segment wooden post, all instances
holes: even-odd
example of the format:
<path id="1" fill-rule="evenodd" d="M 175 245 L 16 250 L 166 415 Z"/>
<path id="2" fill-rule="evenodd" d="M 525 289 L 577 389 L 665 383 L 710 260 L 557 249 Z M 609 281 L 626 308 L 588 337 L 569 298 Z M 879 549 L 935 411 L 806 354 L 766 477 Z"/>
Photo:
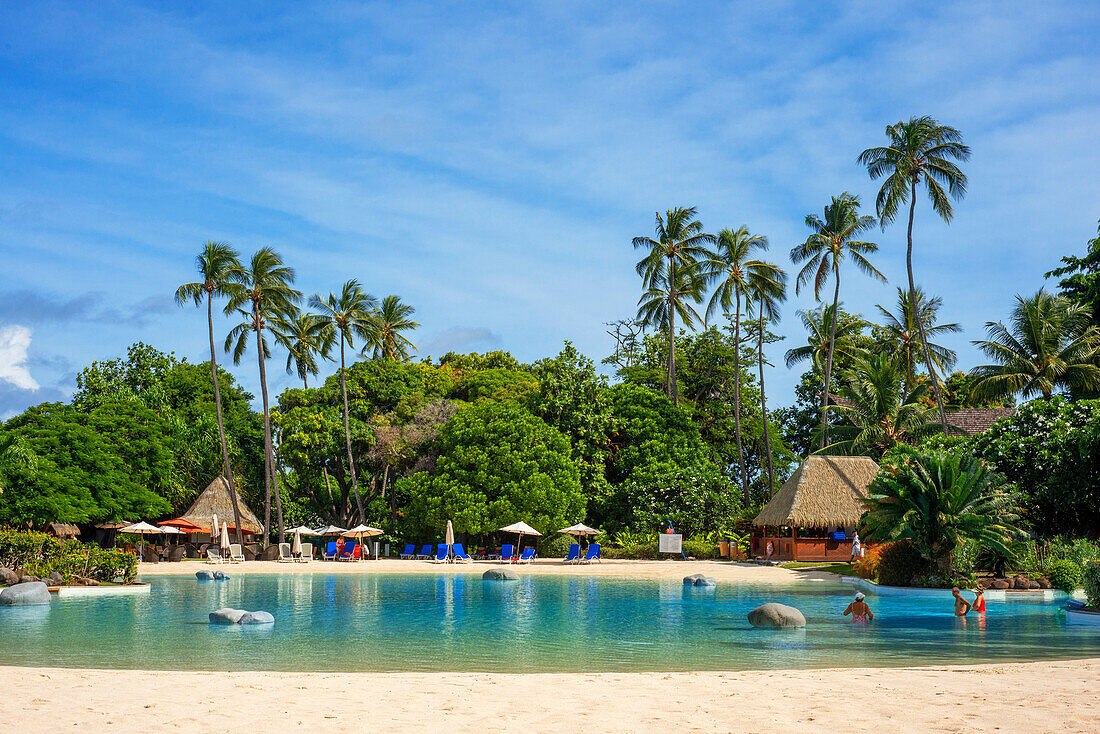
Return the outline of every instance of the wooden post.
<path id="1" fill-rule="evenodd" d="M 792 560 L 796 561 L 798 560 L 797 541 L 797 528 L 792 526 Z"/>

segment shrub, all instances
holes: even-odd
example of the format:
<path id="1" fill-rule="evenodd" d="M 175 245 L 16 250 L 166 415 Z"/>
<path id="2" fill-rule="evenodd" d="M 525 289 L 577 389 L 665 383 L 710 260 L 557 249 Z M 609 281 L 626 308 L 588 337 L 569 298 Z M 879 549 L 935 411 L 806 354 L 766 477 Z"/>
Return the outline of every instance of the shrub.
<path id="1" fill-rule="evenodd" d="M 1055 588 L 1071 593 L 1079 587 L 1082 581 L 1082 571 L 1080 566 L 1068 559 L 1054 560 L 1049 566 L 1048 577 Z"/>
<path id="2" fill-rule="evenodd" d="M 861 578 L 873 580 L 877 577 L 881 556 L 883 549 L 893 544 L 887 543 L 867 548 L 863 557 L 856 561 L 851 567 L 857 572 Z"/>
<path id="3" fill-rule="evenodd" d="M 67 582 L 77 575 L 103 582 L 109 582 L 121 577 L 125 583 L 131 583 L 135 579 L 137 571 L 137 558 L 130 552 L 104 549 L 95 544 L 85 544 L 75 539 L 63 540 L 41 533 L 9 530 L 0 532 L 0 565 L 25 569 L 28 574 L 45 578 L 57 571 Z"/>
<path id="4" fill-rule="evenodd" d="M 928 565 L 914 543 L 907 540 L 903 540 L 883 546 L 879 555 L 878 574 L 878 583 L 893 586 L 910 586 L 915 578 L 927 572 Z"/>
<path id="5" fill-rule="evenodd" d="M 1083 584 L 1087 599 L 1090 606 L 1100 608 L 1100 561 L 1092 561 L 1085 567 L 1083 575 Z"/>
<path id="6" fill-rule="evenodd" d="M 10 530 L 0 530 L 0 565 L 15 569 L 23 568 L 41 556 L 43 545 L 51 537 L 45 533 Z"/>
<path id="7" fill-rule="evenodd" d="M 718 553 L 718 548 L 717 543 L 708 540 L 704 538 L 693 538 L 683 540 L 682 549 L 685 555 L 699 559 L 708 559 L 717 557 Z"/>
<path id="8" fill-rule="evenodd" d="M 1042 549 L 1042 555 L 1048 563 L 1056 560 L 1065 559 L 1073 561 L 1077 566 L 1084 568 L 1091 560 L 1100 560 L 1100 544 L 1084 538 L 1071 539 L 1058 536 L 1046 542 Z"/>
<path id="9" fill-rule="evenodd" d="M 955 549 L 952 558 L 952 572 L 965 576 L 969 576 L 973 574 L 977 566 L 977 560 L 980 549 L 980 545 L 977 541 L 970 539 L 963 539 Z"/>

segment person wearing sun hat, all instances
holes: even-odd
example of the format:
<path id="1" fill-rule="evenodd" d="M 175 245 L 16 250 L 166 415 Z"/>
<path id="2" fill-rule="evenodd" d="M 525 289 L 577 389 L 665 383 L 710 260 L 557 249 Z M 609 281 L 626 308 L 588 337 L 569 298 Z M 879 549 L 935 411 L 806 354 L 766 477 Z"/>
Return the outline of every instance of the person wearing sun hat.
<path id="1" fill-rule="evenodd" d="M 856 592 L 854 601 L 850 603 L 843 613 L 844 616 L 851 614 L 853 622 L 868 622 L 873 620 L 874 616 L 869 607 L 864 601 L 865 595 L 861 592 Z"/>

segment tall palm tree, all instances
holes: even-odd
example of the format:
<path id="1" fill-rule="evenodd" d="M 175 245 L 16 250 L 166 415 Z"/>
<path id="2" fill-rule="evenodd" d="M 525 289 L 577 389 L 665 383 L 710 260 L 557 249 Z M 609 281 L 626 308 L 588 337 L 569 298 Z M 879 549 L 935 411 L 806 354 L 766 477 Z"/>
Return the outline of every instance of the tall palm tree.
<path id="1" fill-rule="evenodd" d="M 232 290 L 225 311 L 227 315 L 236 313 L 244 318 L 227 335 L 224 346 L 227 352 L 232 348 L 234 363 L 238 365 L 247 348 L 250 333 L 255 335 L 263 408 L 265 463 L 265 530 L 263 544 L 265 550 L 269 542 L 271 497 L 274 490 L 280 543 L 284 537 L 281 497 L 275 468 L 265 362 L 270 356 L 270 350 L 264 331 L 270 329 L 273 321 L 295 318 L 302 294 L 291 286 L 295 278 L 295 271 L 284 264 L 280 256 L 272 248 L 264 247 L 255 253 L 247 266 L 241 267 L 239 274 L 240 287 Z"/>
<path id="2" fill-rule="evenodd" d="M 319 367 L 315 357 L 319 355 L 322 359 L 329 360 L 331 350 L 335 343 L 335 335 L 331 324 L 318 315 L 306 312 L 298 314 L 291 318 L 280 318 L 272 321 L 271 327 L 277 342 L 287 350 L 286 373 L 295 374 L 303 381 L 304 387 L 308 389 L 308 375 L 318 375 Z"/>
<path id="3" fill-rule="evenodd" d="M 346 385 L 345 346 L 353 349 L 356 336 L 366 341 L 370 339 L 375 328 L 374 311 L 377 305 L 376 299 L 364 291 L 357 280 L 352 279 L 345 282 L 339 295 L 330 292 L 326 299 L 315 293 L 310 299 L 310 307 L 320 310 L 320 317 L 330 324 L 340 338 L 340 380 L 344 411 L 345 434 L 350 478 L 360 517 L 360 522 L 365 522 L 365 510 L 358 488 L 350 434 L 350 416 Z"/>
<path id="4" fill-rule="evenodd" d="M 677 315 L 685 326 L 690 328 L 704 319 L 693 306 L 703 301 L 706 284 L 704 274 L 697 263 L 682 264 L 668 272 L 658 268 L 648 280 L 648 289 L 639 297 L 637 319 L 645 326 L 653 326 L 659 330 L 669 328 L 674 322 Z M 666 393 L 670 384 L 674 403 L 678 405 L 675 384 L 675 374 L 670 378 L 667 371 L 665 377 Z M 671 347 L 668 354 L 674 366 L 675 352 Z M 670 274 L 674 280 L 669 280 Z"/>
<path id="5" fill-rule="evenodd" d="M 966 194 L 967 178 L 955 161 L 969 161 L 971 149 L 963 143 L 960 131 L 955 128 L 943 125 L 930 116 L 920 116 L 886 127 L 889 146 L 869 148 L 860 154 L 857 161 L 866 166 L 871 180 L 886 176 L 876 199 L 876 210 L 883 228 L 894 220 L 901 205 L 909 203 L 906 259 L 910 300 L 917 302 L 912 263 L 914 214 L 918 186 L 924 185 L 934 211 L 948 225 L 953 217 L 951 199 L 960 200 Z M 939 381 L 923 327 L 919 319 L 917 325 L 923 349 L 925 364 L 932 382 L 941 425 L 946 434 L 947 424 Z"/>
<path id="6" fill-rule="evenodd" d="M 728 315 L 732 307 L 734 311 L 734 365 L 735 371 L 734 392 L 735 430 L 737 436 L 738 464 L 745 502 L 749 503 L 749 486 L 741 433 L 740 387 L 741 315 L 742 303 L 748 293 L 750 278 L 754 273 L 760 277 L 775 277 L 774 266 L 751 257 L 755 250 L 768 250 L 768 242 L 766 236 L 751 234 L 745 225 L 736 230 L 724 229 L 716 236 L 715 247 L 703 265 L 706 279 L 717 284 L 708 304 L 706 315 L 708 321 L 718 308 Z"/>
<path id="7" fill-rule="evenodd" d="M 421 325 L 410 318 L 415 312 L 415 308 L 410 305 L 402 303 L 397 295 L 388 295 L 383 300 L 375 314 L 372 336 L 368 345 L 363 348 L 365 353 L 367 346 L 373 347 L 373 358 L 392 361 L 404 361 L 408 359 L 409 349 L 415 349 L 413 343 L 401 333 L 416 329 Z"/>
<path id="8" fill-rule="evenodd" d="M 914 291 L 917 307 L 912 309 L 910 293 L 898 287 L 897 309 L 896 313 L 889 311 L 881 305 L 877 306 L 884 320 L 883 326 L 876 328 L 877 348 L 888 350 L 903 371 L 906 388 L 910 389 L 916 384 L 916 369 L 919 362 L 918 350 L 923 349 L 918 330 L 923 327 L 926 338 L 932 339 L 944 334 L 961 332 L 961 326 L 957 323 L 936 324 L 938 313 L 942 305 L 942 298 L 935 296 L 929 298 L 919 287 Z M 943 374 L 949 373 L 955 364 L 957 354 L 949 348 L 930 342 L 928 347 L 932 360 Z"/>
<path id="9" fill-rule="evenodd" d="M 1041 290 L 1029 299 L 1017 295 L 1009 328 L 999 322 L 987 322 L 986 327 L 989 340 L 972 342 L 987 356 L 998 363 L 975 367 L 970 374 L 978 378 L 973 388 L 975 396 L 983 398 L 1008 396 L 1018 392 L 1026 399 L 1039 394 L 1049 399 L 1057 388 L 1092 390 L 1100 389 L 1100 367 L 1096 364 L 1100 351 L 1100 330 L 1090 323 L 1090 311 L 1085 307 L 1071 302 L 1064 297 L 1051 295 Z"/>
<path id="10" fill-rule="evenodd" d="M 862 332 L 870 324 L 858 316 L 846 313 L 842 308 L 842 304 L 838 304 L 839 318 L 834 328 L 834 312 L 832 304 L 824 304 L 818 308 L 810 310 L 800 310 L 796 312 L 808 334 L 806 344 L 787 350 L 784 361 L 789 368 L 809 359 L 814 370 L 824 371 L 831 335 L 833 343 L 834 368 L 837 356 L 843 357 L 849 362 L 859 357 L 865 356 L 872 340 Z"/>
<path id="11" fill-rule="evenodd" d="M 229 298 L 241 290 L 241 265 L 237 251 L 224 242 L 207 241 L 196 260 L 201 280 L 179 286 L 175 293 L 175 302 L 181 306 L 190 301 L 200 307 L 205 299 L 207 309 L 211 372 L 213 382 L 218 430 L 224 470 L 233 507 L 237 542 L 244 543 L 238 495 L 236 490 L 225 432 L 212 317 L 212 303 L 214 298 Z"/>
<path id="12" fill-rule="evenodd" d="M 701 287 L 703 279 L 695 277 L 680 279 L 677 275 L 677 269 L 693 268 L 699 260 L 708 257 L 707 246 L 715 242 L 715 236 L 703 232 L 702 224 L 696 219 L 697 211 L 695 207 L 668 209 L 663 219 L 660 213 L 656 213 L 655 238 L 637 236 L 631 241 L 635 249 L 649 249 L 648 254 L 636 264 L 636 269 L 648 290 L 642 300 L 647 300 L 654 289 L 664 288 L 671 296 L 672 290 L 678 290 L 677 285 L 693 282 Z M 669 339 L 665 387 L 666 393 L 678 406 L 678 395 L 675 366 L 675 318 L 678 313 L 683 316 L 682 309 L 670 301 L 662 310 L 668 322 L 660 324 L 668 330 Z M 700 302 L 702 298 L 701 289 L 695 302 Z"/>
<path id="13" fill-rule="evenodd" d="M 778 320 L 780 303 L 786 300 L 786 273 L 772 263 L 767 267 L 750 274 L 747 293 L 748 308 L 755 305 L 758 316 L 758 333 L 757 356 L 759 372 L 761 408 L 769 484 L 769 495 L 774 495 L 774 470 L 764 382 L 764 349 L 766 329 L 766 323 Z"/>
<path id="14" fill-rule="evenodd" d="M 866 256 L 877 251 L 877 244 L 853 239 L 874 226 L 874 217 L 859 215 L 860 198 L 845 191 L 824 208 L 824 220 L 813 214 L 806 215 L 805 223 L 812 231 L 806 241 L 790 250 L 790 258 L 794 264 L 805 263 L 796 280 L 796 295 L 804 284 L 812 279 L 815 300 L 820 300 L 820 290 L 831 275 L 834 282 L 833 313 L 837 312 L 839 306 L 840 272 L 841 263 L 848 258 L 864 273 L 885 282 L 885 276 L 872 265 Z M 826 444 L 828 431 L 828 398 L 831 382 L 835 341 L 836 319 L 831 319 L 829 341 L 826 354 L 824 383 L 822 395 L 821 448 Z"/>

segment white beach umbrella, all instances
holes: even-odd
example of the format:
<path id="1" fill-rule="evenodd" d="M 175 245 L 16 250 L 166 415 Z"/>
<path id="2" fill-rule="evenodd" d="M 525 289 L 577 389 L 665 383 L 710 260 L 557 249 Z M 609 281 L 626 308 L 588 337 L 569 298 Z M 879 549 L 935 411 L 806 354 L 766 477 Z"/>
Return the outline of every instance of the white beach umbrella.
<path id="1" fill-rule="evenodd" d="M 577 536 L 583 536 L 598 535 L 603 532 L 580 523 L 568 527 L 558 530 L 559 533 Z"/>
<path id="2" fill-rule="evenodd" d="M 302 553 L 301 533 L 299 529 L 295 529 L 291 551 L 291 555 L 294 557 L 300 557 Z"/>
<path id="3" fill-rule="evenodd" d="M 502 532 L 516 533 L 519 537 L 517 547 L 522 544 L 522 536 L 526 535 L 541 536 L 542 534 L 524 522 L 520 521 L 499 529 Z"/>
<path id="4" fill-rule="evenodd" d="M 139 549 L 143 549 L 143 543 L 144 535 L 151 534 L 160 534 L 165 531 L 161 528 L 143 521 L 123 528 L 120 528 L 118 532 L 138 534 L 140 536 Z"/>
<path id="5" fill-rule="evenodd" d="M 319 535 L 320 533 L 308 527 L 303 525 L 286 531 L 289 533 L 299 534 L 305 536 L 310 536 Z"/>
<path id="6" fill-rule="evenodd" d="M 340 534 L 345 537 L 358 538 L 360 546 L 360 556 L 359 560 L 363 560 L 362 541 L 362 537 L 372 537 L 381 535 L 385 532 L 380 529 L 361 524 Z"/>
<path id="7" fill-rule="evenodd" d="M 448 520 L 446 525 L 445 536 L 445 543 L 448 547 L 448 558 L 450 555 L 450 550 L 454 543 L 454 534 L 452 521 Z"/>
<path id="8" fill-rule="evenodd" d="M 222 523 L 220 530 L 220 539 L 219 543 L 220 549 L 224 552 L 228 550 L 230 543 L 228 529 L 228 523 Z"/>
<path id="9" fill-rule="evenodd" d="M 211 538 L 211 542 L 215 542 L 219 537 L 220 533 L 219 522 L 216 512 L 212 517 Z"/>
<path id="10" fill-rule="evenodd" d="M 315 534 L 319 536 L 336 536 L 344 534 L 348 530 L 334 525 L 329 525 L 315 531 Z"/>

